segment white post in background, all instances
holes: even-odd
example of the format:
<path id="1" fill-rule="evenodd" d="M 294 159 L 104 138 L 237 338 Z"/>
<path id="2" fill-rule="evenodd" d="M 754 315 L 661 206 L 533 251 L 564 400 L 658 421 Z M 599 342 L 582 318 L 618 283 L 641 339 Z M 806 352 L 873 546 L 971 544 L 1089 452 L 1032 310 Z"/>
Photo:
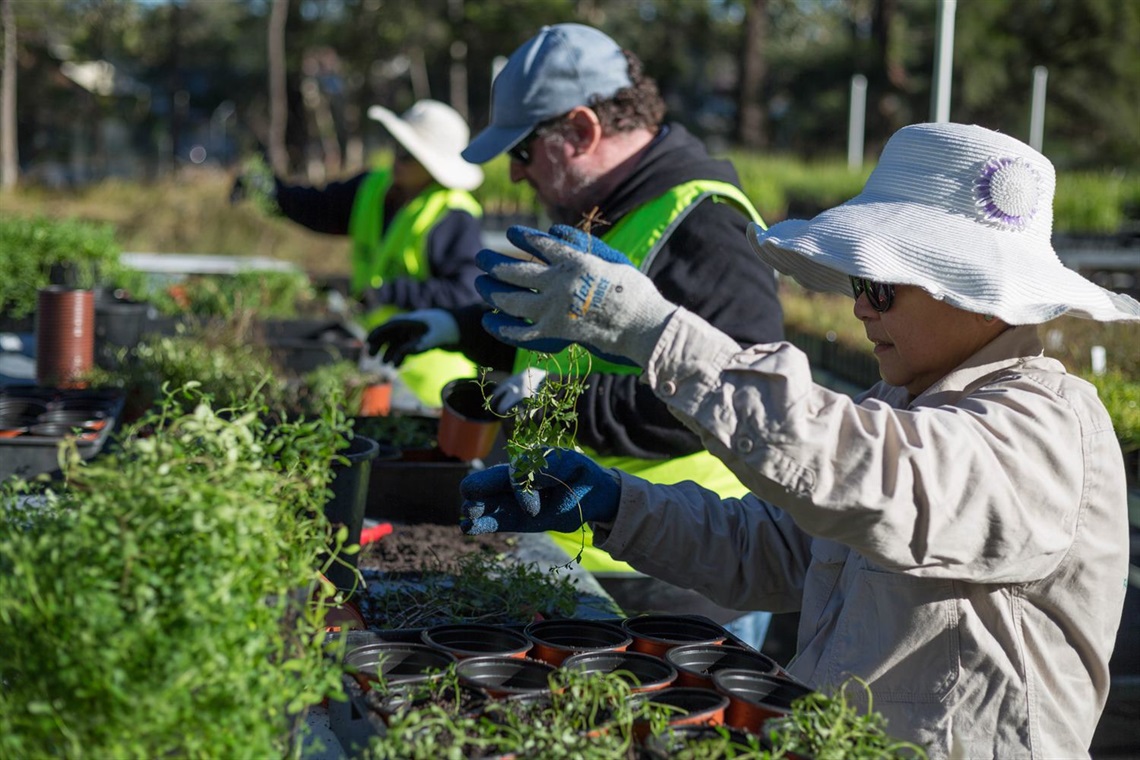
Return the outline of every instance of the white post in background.
<path id="1" fill-rule="evenodd" d="M 849 170 L 855 171 L 861 169 L 863 161 L 867 83 L 866 77 L 861 74 L 852 75 L 851 84 L 851 98 L 849 114 L 848 143 L 847 165 Z"/>
<path id="2" fill-rule="evenodd" d="M 1101 376 L 1105 374 L 1107 369 L 1107 353 L 1105 347 L 1097 345 L 1091 347 L 1090 353 L 1091 369 L 1094 375 Z"/>
<path id="3" fill-rule="evenodd" d="M 1029 145 L 1040 153 L 1042 149 L 1044 113 L 1047 77 L 1047 68 L 1039 65 L 1033 68 L 1033 78 Z"/>
<path id="4" fill-rule="evenodd" d="M 954 20 L 957 0 L 939 0 L 938 6 L 939 10 L 932 95 L 931 121 L 937 123 L 949 121 L 954 31 Z"/>

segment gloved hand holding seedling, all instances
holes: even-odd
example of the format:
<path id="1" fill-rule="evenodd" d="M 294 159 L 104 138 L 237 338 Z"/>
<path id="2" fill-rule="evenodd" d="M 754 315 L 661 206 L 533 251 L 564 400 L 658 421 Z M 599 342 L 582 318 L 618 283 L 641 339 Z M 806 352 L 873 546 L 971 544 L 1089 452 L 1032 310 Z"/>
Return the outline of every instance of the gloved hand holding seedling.
<path id="1" fill-rule="evenodd" d="M 651 280 L 634 267 L 625 256 L 589 234 L 566 226 L 554 226 L 549 233 L 516 225 L 508 230 L 507 237 L 514 245 L 540 259 L 541 263 L 525 261 L 484 249 L 477 257 L 477 263 L 487 274 L 476 279 L 476 286 L 485 301 L 499 311 L 487 314 L 482 321 L 488 332 L 504 342 L 544 353 L 556 353 L 571 343 L 578 343 L 597 356 L 621 364 L 644 367 L 667 319 L 678 308 L 659 293 Z"/>

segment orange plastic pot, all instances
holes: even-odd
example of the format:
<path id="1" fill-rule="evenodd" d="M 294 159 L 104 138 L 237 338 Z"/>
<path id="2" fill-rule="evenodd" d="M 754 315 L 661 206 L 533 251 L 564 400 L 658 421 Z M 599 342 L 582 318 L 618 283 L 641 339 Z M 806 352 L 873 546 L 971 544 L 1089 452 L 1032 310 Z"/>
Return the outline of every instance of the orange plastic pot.
<path id="1" fill-rule="evenodd" d="M 459 623 L 432 627 L 421 632 L 421 641 L 427 645 L 450 653 L 460 660 L 473 657 L 494 655 L 515 658 L 524 658 L 534 645 L 522 632 L 498 626 L 473 623 Z"/>
<path id="2" fill-rule="evenodd" d="M 534 644 L 529 656 L 557 666 L 572 655 L 594 651 L 624 651 L 632 642 L 632 637 L 616 625 L 596 620 L 568 619 L 553 619 L 533 622 L 525 628 L 524 635 Z"/>
<path id="3" fill-rule="evenodd" d="M 442 407 L 438 435 L 438 448 L 447 455 L 465 461 L 484 458 L 490 453 L 501 426 L 501 418 L 484 407 L 485 399 L 494 389 L 493 384 L 483 384 L 478 380 L 472 378 L 451 381 L 444 388 L 442 394 Z"/>
<path id="4" fill-rule="evenodd" d="M 651 614 L 627 618 L 621 624 L 623 629 L 633 637 L 632 649 L 661 657 L 669 650 L 676 646 L 695 643 L 716 644 L 723 643 L 729 635 L 723 628 L 708 620 L 679 615 L 655 615 Z"/>
<path id="5" fill-rule="evenodd" d="M 550 691 L 549 677 L 556 671 L 555 667 L 542 661 L 519 657 L 494 656 L 464 658 L 456 666 L 456 674 L 461 684 L 473 688 L 481 689 L 493 698 L 502 698 L 526 694 L 535 694 Z"/>
<path id="6" fill-rule="evenodd" d="M 640 652 L 624 651 L 609 651 L 607 652 L 587 652 L 567 657 L 560 666 L 565 670 L 574 669 L 605 674 L 616 673 L 630 681 L 633 693 L 644 693 L 658 691 L 673 686 L 678 673 L 673 666 L 658 657 Z"/>
<path id="7" fill-rule="evenodd" d="M 363 388 L 361 398 L 360 416 L 387 416 L 391 409 L 392 384 L 388 382 L 371 384 Z"/>
<path id="8" fill-rule="evenodd" d="M 760 733 L 764 722 L 769 719 L 790 714 L 794 700 L 813 693 L 812 689 L 798 682 L 782 676 L 743 669 L 725 669 L 714 673 L 712 677 L 716 691 L 728 697 L 729 704 L 725 717 L 727 724 L 742 730 Z"/>
<path id="9" fill-rule="evenodd" d="M 674 647 L 665 654 L 664 659 L 678 670 L 677 685 L 697 688 L 714 689 L 712 676 L 715 672 L 726 669 L 748 669 L 767 674 L 779 674 L 779 666 L 775 661 L 763 654 L 736 646 L 709 644 L 689 644 Z"/>
<path id="10" fill-rule="evenodd" d="M 646 698 L 650 702 L 669 706 L 678 712 L 667 720 L 671 727 L 704 726 L 715 726 L 724 724 L 730 701 L 729 697 L 715 691 L 704 689 L 681 687 L 672 687 L 649 693 Z M 649 722 L 637 721 L 633 727 L 634 735 L 640 742 L 644 742 L 649 730 Z"/>

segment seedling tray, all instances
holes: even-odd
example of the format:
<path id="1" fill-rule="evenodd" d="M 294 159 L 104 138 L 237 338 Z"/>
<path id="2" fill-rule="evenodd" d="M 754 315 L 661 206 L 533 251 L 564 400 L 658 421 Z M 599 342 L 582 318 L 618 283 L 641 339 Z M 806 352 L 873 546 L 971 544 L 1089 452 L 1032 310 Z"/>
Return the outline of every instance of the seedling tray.
<path id="1" fill-rule="evenodd" d="M 55 473 L 59 471 L 58 454 L 59 444 L 68 436 L 75 436 L 78 453 L 83 460 L 89 460 L 101 452 L 121 417 L 126 395 L 122 391 L 99 389 L 86 390 L 50 388 L 39 386 L 0 386 L 0 403 L 26 401 L 21 411 L 9 418 L 19 432 L 11 437 L 0 438 L 0 481 L 14 476 L 29 478 L 46 473 Z"/>

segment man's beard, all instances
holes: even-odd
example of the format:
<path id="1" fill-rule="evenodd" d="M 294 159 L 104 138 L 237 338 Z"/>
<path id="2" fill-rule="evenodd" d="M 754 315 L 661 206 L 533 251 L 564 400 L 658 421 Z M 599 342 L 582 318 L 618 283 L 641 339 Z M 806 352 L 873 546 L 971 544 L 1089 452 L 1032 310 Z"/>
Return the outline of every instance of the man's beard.
<path id="1" fill-rule="evenodd" d="M 578 225 L 583 221 L 587 213 L 597 205 L 589 201 L 590 196 L 589 189 L 594 183 L 594 178 L 583 173 L 575 167 L 571 166 L 554 173 L 547 194 L 550 198 L 539 196 L 552 222 L 556 224 Z M 549 199 L 556 198 L 559 202 Z"/>

